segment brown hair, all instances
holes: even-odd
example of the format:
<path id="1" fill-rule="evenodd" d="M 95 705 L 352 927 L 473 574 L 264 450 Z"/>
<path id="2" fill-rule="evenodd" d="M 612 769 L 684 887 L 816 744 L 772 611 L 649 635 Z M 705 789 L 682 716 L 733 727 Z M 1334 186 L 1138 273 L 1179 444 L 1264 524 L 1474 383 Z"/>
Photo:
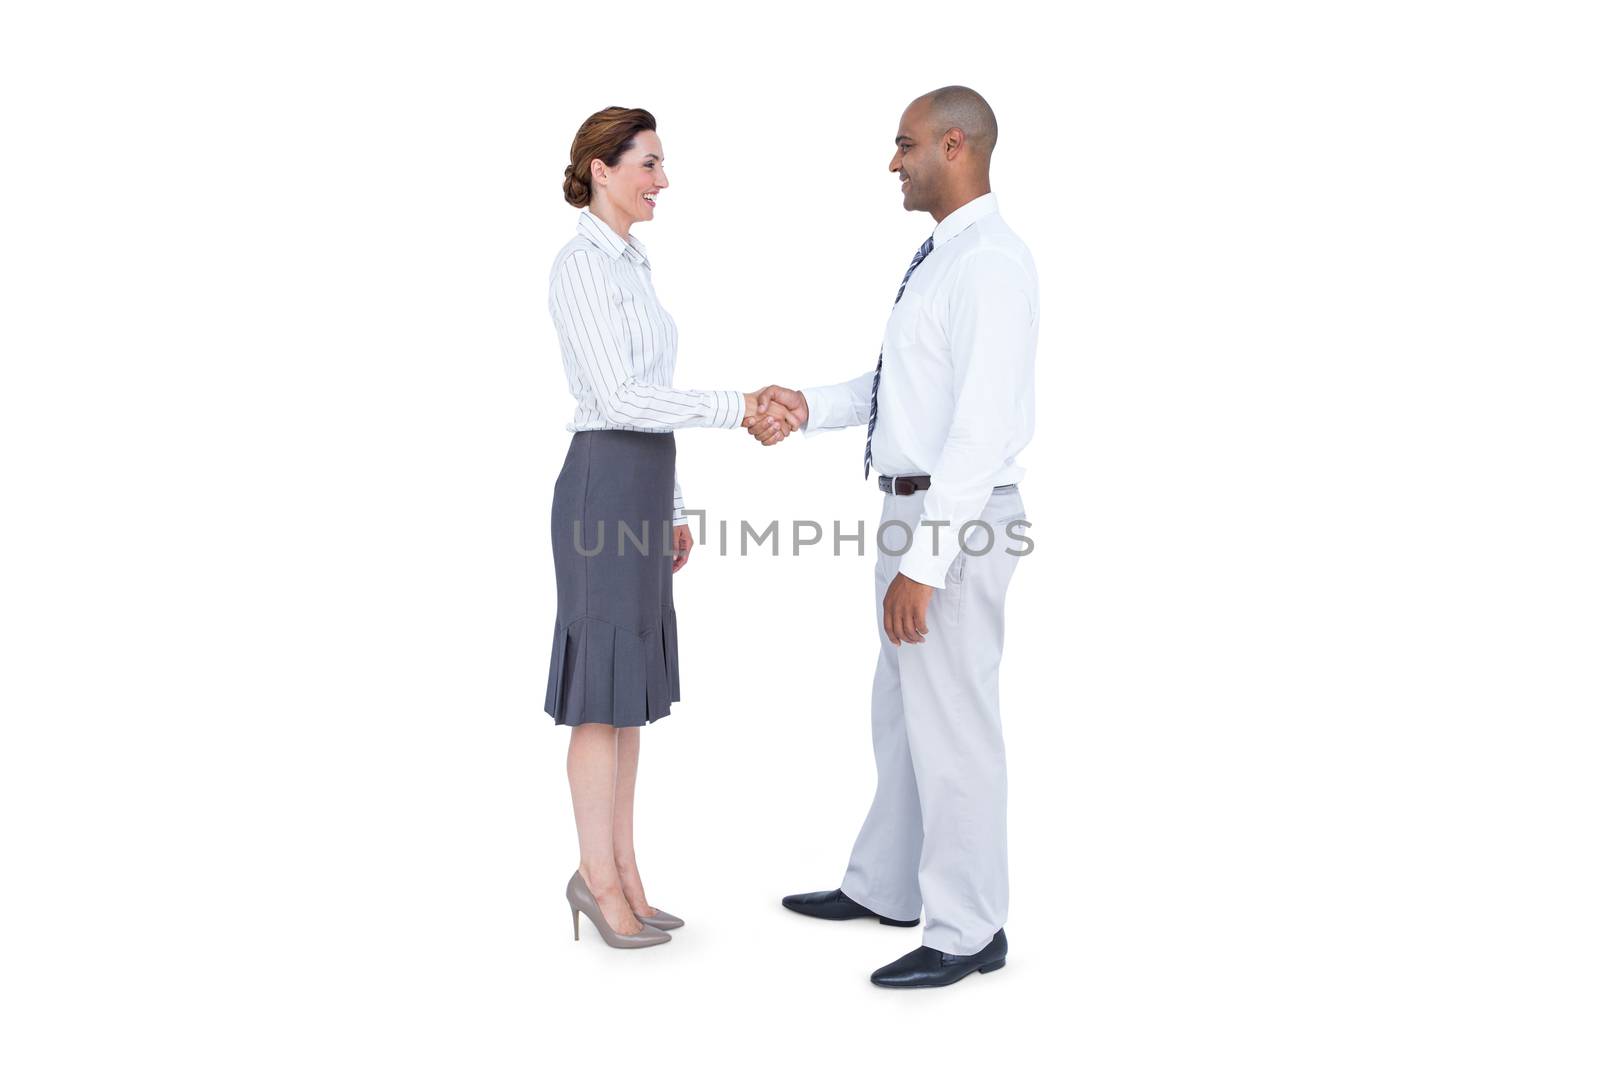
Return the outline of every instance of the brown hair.
<path id="1" fill-rule="evenodd" d="M 636 135 L 641 130 L 656 130 L 656 119 L 647 111 L 636 108 L 608 107 L 590 116 L 581 125 L 572 143 L 569 164 L 565 170 L 563 188 L 565 199 L 574 207 L 585 207 L 591 200 L 591 162 L 598 157 L 606 166 L 616 166 L 625 152 L 634 147 Z"/>

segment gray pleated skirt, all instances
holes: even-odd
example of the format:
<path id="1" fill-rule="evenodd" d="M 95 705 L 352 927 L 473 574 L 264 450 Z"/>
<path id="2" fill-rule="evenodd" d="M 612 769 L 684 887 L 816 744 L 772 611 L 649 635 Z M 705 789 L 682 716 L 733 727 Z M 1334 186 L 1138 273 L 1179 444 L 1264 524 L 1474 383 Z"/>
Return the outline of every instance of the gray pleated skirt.
<path id="1" fill-rule="evenodd" d="M 555 487 L 550 523 L 557 589 L 557 608 L 545 708 L 557 724 L 603 723 L 621 727 L 640 726 L 669 714 L 671 702 L 679 699 L 676 619 L 672 595 L 672 514 L 676 449 L 673 434 L 614 430 L 576 431 Z"/>

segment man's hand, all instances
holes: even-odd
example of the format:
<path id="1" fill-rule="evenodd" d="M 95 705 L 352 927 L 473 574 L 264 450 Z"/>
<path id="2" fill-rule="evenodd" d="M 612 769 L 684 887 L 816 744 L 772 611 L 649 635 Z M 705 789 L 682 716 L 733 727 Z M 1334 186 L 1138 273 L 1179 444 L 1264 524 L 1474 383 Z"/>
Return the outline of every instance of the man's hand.
<path id="1" fill-rule="evenodd" d="M 749 433 L 765 446 L 779 443 L 802 424 L 799 416 L 777 402 L 768 402 L 765 413 L 749 415 L 743 422 Z"/>
<path id="2" fill-rule="evenodd" d="M 671 572 L 675 574 L 687 564 L 694 541 L 688 524 L 681 524 L 673 526 L 674 538 L 674 560 Z"/>
<path id="3" fill-rule="evenodd" d="M 745 419 L 744 424 L 751 435 L 764 445 L 776 444 L 795 430 L 805 426 L 809 418 L 808 406 L 801 392 L 770 384 L 756 394 L 756 412 Z"/>
<path id="4" fill-rule="evenodd" d="M 935 588 L 916 581 L 898 573 L 889 586 L 884 601 L 884 629 L 892 644 L 898 647 L 902 642 L 923 643 L 928 630 L 926 615 Z"/>

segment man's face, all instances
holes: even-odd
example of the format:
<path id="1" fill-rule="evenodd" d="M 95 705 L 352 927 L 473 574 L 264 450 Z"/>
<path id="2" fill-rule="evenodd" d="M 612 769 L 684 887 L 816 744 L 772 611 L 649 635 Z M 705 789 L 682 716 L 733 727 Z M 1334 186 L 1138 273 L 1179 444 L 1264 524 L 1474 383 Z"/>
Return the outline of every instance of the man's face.
<path id="1" fill-rule="evenodd" d="M 944 177 L 943 159 L 939 152 L 938 135 L 931 130 L 931 120 L 927 103 L 920 101 L 909 106 L 902 116 L 895 140 L 895 151 L 888 168 L 900 177 L 904 208 L 908 211 L 929 211 L 937 204 Z"/>

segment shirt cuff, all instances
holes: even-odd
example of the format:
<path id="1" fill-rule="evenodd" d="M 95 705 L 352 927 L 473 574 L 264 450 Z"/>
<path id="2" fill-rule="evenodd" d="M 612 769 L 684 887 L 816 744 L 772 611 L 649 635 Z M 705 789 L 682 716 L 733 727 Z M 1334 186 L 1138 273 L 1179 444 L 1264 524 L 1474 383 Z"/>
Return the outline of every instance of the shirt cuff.
<path id="1" fill-rule="evenodd" d="M 920 522 L 915 527 L 910 545 L 900 561 L 898 572 L 915 581 L 939 589 L 944 589 L 947 571 L 960 553 L 956 528 L 947 523 L 936 527 L 924 525 Z M 933 544 L 937 537 L 937 551 Z"/>
<path id="2" fill-rule="evenodd" d="M 807 436 L 841 428 L 850 422 L 846 417 L 851 407 L 850 391 L 843 385 L 809 387 L 799 390 L 805 398 L 807 410 L 807 421 L 801 433 Z"/>
<path id="3" fill-rule="evenodd" d="M 718 419 L 711 424 L 723 428 L 739 428 L 744 418 L 744 393 L 736 391 L 716 391 Z"/>

